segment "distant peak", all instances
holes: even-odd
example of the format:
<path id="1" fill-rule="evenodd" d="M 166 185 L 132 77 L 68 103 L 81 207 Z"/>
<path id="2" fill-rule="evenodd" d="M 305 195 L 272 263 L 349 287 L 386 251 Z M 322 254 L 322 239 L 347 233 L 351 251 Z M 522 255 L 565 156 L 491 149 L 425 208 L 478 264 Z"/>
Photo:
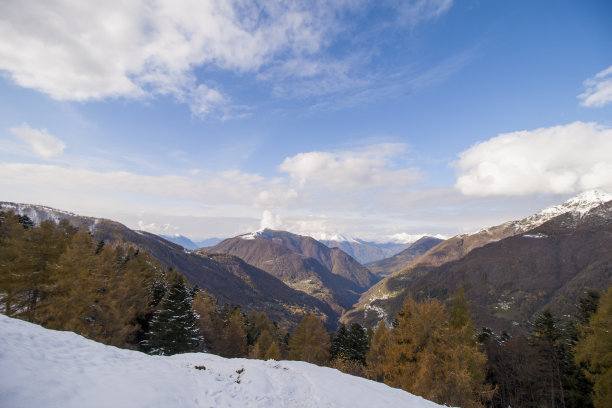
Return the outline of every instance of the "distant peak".
<path id="1" fill-rule="evenodd" d="M 588 190 L 568 200 L 563 204 L 564 206 L 581 207 L 590 207 L 589 209 L 604 203 L 612 200 L 612 194 L 601 190 Z"/>
<path id="2" fill-rule="evenodd" d="M 267 231 L 267 229 L 265 228 L 263 228 L 256 231 L 245 234 L 240 235 L 237 237 L 243 239 L 248 240 L 252 240 L 262 236 L 265 231 Z"/>
<path id="3" fill-rule="evenodd" d="M 341 234 L 337 233 L 321 232 L 314 232 L 306 234 L 306 235 L 319 241 L 325 241 L 348 242 L 357 242 L 356 240 L 348 236 Z"/>

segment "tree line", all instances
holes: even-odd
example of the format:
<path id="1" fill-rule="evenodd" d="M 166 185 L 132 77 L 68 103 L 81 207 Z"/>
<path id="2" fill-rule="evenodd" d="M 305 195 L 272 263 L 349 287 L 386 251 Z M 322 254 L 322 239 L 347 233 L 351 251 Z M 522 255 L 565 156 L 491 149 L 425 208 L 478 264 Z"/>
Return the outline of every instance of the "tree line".
<path id="1" fill-rule="evenodd" d="M 364 328 L 356 322 L 328 333 L 320 316 L 308 315 L 291 331 L 269 320 L 264 312 L 244 312 L 240 306 L 218 303 L 212 294 L 189 285 L 178 271 L 166 268 L 144 251 L 129 247 L 113 246 L 97 241 L 86 231 L 78 231 L 65 220 L 59 222 L 45 221 L 36 226 L 28 217 L 0 212 L 0 306 L 4 314 L 37 323 L 52 329 L 70 330 L 102 343 L 163 355 L 204 351 L 227 357 L 302 360 L 385 383 L 442 404 L 465 407 L 610 407 L 612 392 L 612 290 L 602 293 L 591 291 L 578 303 L 575 315 L 560 319 L 547 310 L 534 321 L 531 334 L 513 336 L 484 328 L 477 332 L 472 325 L 468 302 L 461 287 L 447 307 L 436 299 L 416 300 L 408 297 L 394 321 L 388 326 L 381 321 L 376 328 Z"/>

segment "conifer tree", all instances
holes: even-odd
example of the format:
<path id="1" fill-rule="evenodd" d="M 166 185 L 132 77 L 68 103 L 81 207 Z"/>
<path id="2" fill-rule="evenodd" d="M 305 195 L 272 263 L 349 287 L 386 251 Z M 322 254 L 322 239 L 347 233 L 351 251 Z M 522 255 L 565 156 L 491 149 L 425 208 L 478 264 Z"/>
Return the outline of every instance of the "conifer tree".
<path id="1" fill-rule="evenodd" d="M 390 334 L 384 322 L 380 321 L 374 333 L 371 342 L 369 350 L 366 357 L 366 362 L 367 368 L 366 373 L 368 378 L 381 382 L 384 382 L 385 378 L 385 368 L 387 352 L 387 349 L 390 345 Z"/>
<path id="2" fill-rule="evenodd" d="M 246 319 L 239 305 L 234 307 L 230 308 L 226 314 L 226 321 L 223 333 L 223 343 L 221 348 L 219 354 L 225 357 L 235 358 L 236 357 L 246 357 L 248 349 L 247 344 L 247 334 L 245 329 L 246 323 Z"/>
<path id="3" fill-rule="evenodd" d="M 365 360 L 367 352 L 369 348 L 367 335 L 363 327 L 358 323 L 352 323 L 348 332 L 347 341 L 347 356 L 349 360 L 358 362 L 365 365 Z"/>
<path id="4" fill-rule="evenodd" d="M 596 408 L 608 408 L 612 406 L 612 293 L 612 285 L 602 296 L 598 309 L 591 317 L 587 326 L 583 327 L 581 338 L 576 347 L 576 353 L 575 358 L 577 363 L 586 367 L 587 375 L 593 382 L 593 403 Z"/>
<path id="5" fill-rule="evenodd" d="M 251 353 L 251 358 L 260 359 L 266 359 L 266 355 L 267 355 L 270 348 L 275 341 L 269 331 L 267 329 L 260 333 Z"/>
<path id="6" fill-rule="evenodd" d="M 146 344 L 151 354 L 168 355 L 193 351 L 199 346 L 202 341 L 197 325 L 197 316 L 192 307 L 192 296 L 189 288 L 181 275 L 176 272 L 171 279 L 168 291 L 159 308 L 154 314 L 151 323 Z"/>
<path id="7" fill-rule="evenodd" d="M 282 358 L 280 349 L 276 342 L 272 342 L 266 353 L 264 357 L 265 360 L 270 360 L 270 359 L 279 361 Z"/>
<path id="8" fill-rule="evenodd" d="M 203 349 L 209 352 L 219 354 L 224 341 L 223 338 L 224 323 L 220 312 L 217 300 L 212 294 L 204 290 L 200 290 L 195 296 L 193 307 L 199 317 L 197 322 L 200 334 L 204 338 Z"/>
<path id="9" fill-rule="evenodd" d="M 321 365 L 327 362 L 329 358 L 329 337 L 325 329 L 321 320 L 313 314 L 304 316 L 294 331 L 289 341 L 289 346 L 290 350 L 289 357 L 293 360 L 299 360 Z"/>
<path id="10" fill-rule="evenodd" d="M 331 339 L 330 354 L 330 359 L 333 360 L 338 358 L 342 359 L 346 359 L 348 355 L 348 349 L 347 351 L 348 343 L 348 337 L 349 333 L 344 324 L 341 324 L 337 331 L 333 334 Z"/>
<path id="11" fill-rule="evenodd" d="M 25 273 L 22 269 L 19 260 L 22 249 L 25 239 L 25 230 L 19 222 L 18 216 L 11 211 L 2 214 L 0 218 L 0 301 L 2 304 L 4 314 L 11 317 L 22 307 L 25 288 L 21 274 Z"/>

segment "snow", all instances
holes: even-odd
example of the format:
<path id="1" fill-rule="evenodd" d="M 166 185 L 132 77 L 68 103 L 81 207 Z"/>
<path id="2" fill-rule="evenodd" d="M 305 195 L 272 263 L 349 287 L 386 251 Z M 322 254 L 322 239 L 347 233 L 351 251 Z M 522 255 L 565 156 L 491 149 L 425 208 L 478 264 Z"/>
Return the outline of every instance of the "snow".
<path id="1" fill-rule="evenodd" d="M 598 190 L 588 190 L 568 200 L 563 204 L 549 207 L 521 221 L 523 231 L 527 231 L 545 223 L 553 218 L 563 214 L 570 213 L 582 218 L 589 211 L 607 202 L 612 200 L 612 194 Z"/>
<path id="2" fill-rule="evenodd" d="M 545 238 L 549 237 L 545 234 L 539 233 L 535 233 L 537 234 L 524 234 L 523 237 L 528 238 L 535 238 L 537 239 L 541 238 Z"/>
<path id="3" fill-rule="evenodd" d="M 182 354 L 169 357 L 151 356 L 138 352 L 103 345 L 69 332 L 52 331 L 26 322 L 0 315 L 0 405 L 13 408 L 28 407 L 115 407 L 177 407 L 362 407 L 395 406 L 421 408 L 441 407 L 424 399 L 379 383 L 340 373 L 336 370 L 294 361 L 267 361 L 240 359 L 228 359 L 205 353 Z M 202 366 L 206 369 L 195 369 Z"/>
<path id="4" fill-rule="evenodd" d="M 261 236 L 265 229 L 261 229 L 256 231 L 238 236 L 240 238 L 246 240 L 251 240 L 256 239 L 256 238 Z"/>

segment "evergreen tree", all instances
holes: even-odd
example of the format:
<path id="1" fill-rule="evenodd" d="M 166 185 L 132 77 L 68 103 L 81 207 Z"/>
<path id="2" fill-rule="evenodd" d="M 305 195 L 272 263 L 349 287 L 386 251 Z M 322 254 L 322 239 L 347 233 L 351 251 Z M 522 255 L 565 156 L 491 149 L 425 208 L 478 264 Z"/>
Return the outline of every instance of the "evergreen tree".
<path id="1" fill-rule="evenodd" d="M 343 323 L 338 329 L 332 336 L 331 340 L 330 355 L 330 359 L 333 360 L 338 358 L 342 359 L 346 359 L 348 356 L 348 331 Z"/>
<path id="2" fill-rule="evenodd" d="M 154 314 L 151 323 L 146 344 L 151 354 L 168 355 L 193 351 L 199 346 L 202 341 L 197 325 L 197 315 L 192 308 L 193 299 L 189 288 L 181 275 L 175 273 L 171 280 L 167 295 L 161 302 L 161 306 Z"/>
<path id="3" fill-rule="evenodd" d="M 365 360 L 367 352 L 369 348 L 368 339 L 366 332 L 360 324 L 356 323 L 352 323 L 349 332 L 347 341 L 348 347 L 348 356 L 350 360 L 365 364 Z"/>

